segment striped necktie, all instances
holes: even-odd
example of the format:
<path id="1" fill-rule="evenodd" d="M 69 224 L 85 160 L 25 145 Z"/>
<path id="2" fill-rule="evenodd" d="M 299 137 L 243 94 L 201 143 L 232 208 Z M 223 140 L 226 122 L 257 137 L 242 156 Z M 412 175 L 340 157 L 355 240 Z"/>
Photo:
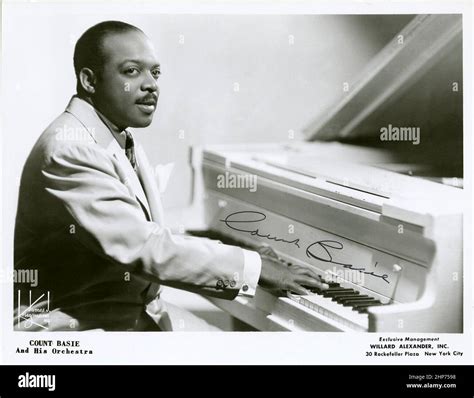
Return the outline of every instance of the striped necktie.
<path id="1" fill-rule="evenodd" d="M 137 167 L 135 154 L 134 147 L 134 141 L 132 136 L 130 132 L 126 130 L 125 131 L 126 136 L 125 151 L 126 155 L 132 166 L 136 173 Z"/>

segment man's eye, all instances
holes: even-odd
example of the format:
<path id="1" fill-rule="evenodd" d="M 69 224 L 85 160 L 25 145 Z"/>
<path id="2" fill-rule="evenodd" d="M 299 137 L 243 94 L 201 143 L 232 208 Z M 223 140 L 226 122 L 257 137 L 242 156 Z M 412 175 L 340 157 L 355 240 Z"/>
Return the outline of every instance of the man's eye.
<path id="1" fill-rule="evenodd" d="M 156 70 L 152 71 L 152 74 L 155 79 L 158 79 L 160 76 L 161 75 L 160 70 Z"/>
<path id="2" fill-rule="evenodd" d="M 129 75 L 135 75 L 139 73 L 139 70 L 138 69 L 134 67 L 130 67 L 125 70 L 125 73 Z"/>

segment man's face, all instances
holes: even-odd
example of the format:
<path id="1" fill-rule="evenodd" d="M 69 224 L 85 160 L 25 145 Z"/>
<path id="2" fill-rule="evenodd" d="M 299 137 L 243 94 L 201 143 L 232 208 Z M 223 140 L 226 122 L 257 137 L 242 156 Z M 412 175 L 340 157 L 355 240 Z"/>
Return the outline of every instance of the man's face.
<path id="1" fill-rule="evenodd" d="M 113 34 L 108 36 L 104 39 L 103 48 L 105 59 L 103 69 L 98 76 L 95 93 L 92 95 L 93 105 L 113 123 L 121 129 L 128 127 L 145 127 L 151 124 L 156 109 L 159 92 L 157 82 L 160 72 L 160 67 L 155 55 L 153 47 L 149 39 L 140 32 L 125 32 L 127 33 Z"/>

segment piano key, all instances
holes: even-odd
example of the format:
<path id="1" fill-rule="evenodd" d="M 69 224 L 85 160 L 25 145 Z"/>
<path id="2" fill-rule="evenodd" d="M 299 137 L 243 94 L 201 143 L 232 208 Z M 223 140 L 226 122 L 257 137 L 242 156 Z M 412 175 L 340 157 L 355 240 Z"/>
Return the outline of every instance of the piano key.
<path id="1" fill-rule="evenodd" d="M 329 295 L 343 292 L 348 290 L 349 289 L 341 288 L 331 288 L 323 290 L 321 294 L 325 296 Z"/>
<path id="2" fill-rule="evenodd" d="M 368 308 L 374 306 L 381 306 L 386 304 L 379 302 L 377 303 L 371 304 L 364 306 L 357 307 L 356 310 L 359 313 L 367 313 Z"/>
<path id="3" fill-rule="evenodd" d="M 361 294 L 357 292 L 354 293 L 350 294 L 346 294 L 342 293 L 338 295 L 332 296 L 332 300 L 342 304 L 343 300 L 347 300 L 352 298 L 356 298 Z"/>
<path id="4" fill-rule="evenodd" d="M 313 293 L 318 294 L 323 294 L 326 292 L 333 292 L 340 291 L 344 290 L 344 288 L 332 287 L 327 288 L 329 289 L 321 289 L 316 287 L 304 285 L 302 285 L 303 287 Z"/>
<path id="5" fill-rule="evenodd" d="M 360 308 L 369 307 L 382 304 L 381 302 L 377 300 L 373 300 L 373 301 L 362 302 L 354 304 L 353 306 L 354 310 L 356 310 Z"/>
<path id="6" fill-rule="evenodd" d="M 346 302 L 343 304 L 341 304 L 345 307 L 349 307 L 353 309 L 355 309 L 355 306 L 358 304 L 367 304 L 373 302 L 371 301 L 352 301 L 350 302 Z"/>
<path id="7" fill-rule="evenodd" d="M 327 291 L 329 290 L 324 291 L 323 295 L 326 297 L 334 297 L 340 295 L 354 295 L 356 291 L 353 289 L 343 289 L 345 290 L 335 291 Z"/>
<path id="8" fill-rule="evenodd" d="M 340 284 L 335 282 L 329 282 L 325 281 L 322 277 L 322 281 L 328 285 L 330 289 L 331 288 L 336 287 L 340 287 Z"/>
<path id="9" fill-rule="evenodd" d="M 357 310 L 358 308 L 366 306 L 373 305 L 377 304 L 378 301 L 374 299 L 375 300 L 371 300 L 355 302 L 350 306 L 354 309 L 352 310 Z"/>
<path id="10" fill-rule="evenodd" d="M 335 292 L 331 295 L 335 297 L 340 296 L 358 295 L 360 294 L 360 292 L 356 290 L 352 289 L 347 289 L 349 290 L 339 292 Z"/>
<path id="11" fill-rule="evenodd" d="M 322 296 L 330 298 L 334 297 L 334 295 L 344 293 L 343 291 L 333 292 L 329 292 L 321 291 L 323 292 L 318 292 L 318 294 L 322 295 Z"/>
<path id="12" fill-rule="evenodd" d="M 354 303 L 354 307 L 364 306 L 364 305 L 380 303 L 380 301 L 374 298 L 371 298 L 364 301 L 359 301 Z"/>
<path id="13" fill-rule="evenodd" d="M 376 302 L 374 303 L 367 303 L 369 304 L 359 306 L 354 309 L 360 310 L 361 309 L 365 309 L 369 307 L 375 306 L 379 306 L 386 305 L 380 302 Z"/>
<path id="14" fill-rule="evenodd" d="M 366 301 L 360 300 L 356 300 L 358 301 L 353 301 L 345 302 L 343 305 L 343 306 L 348 307 L 350 307 L 354 309 L 357 305 L 361 306 L 360 305 L 368 304 L 373 302 L 373 300 L 364 300 Z"/>
<path id="15" fill-rule="evenodd" d="M 340 303 L 344 305 L 345 304 L 351 302 L 363 301 L 366 300 L 371 299 L 371 297 L 367 295 L 362 295 L 360 294 L 353 297 L 344 297 L 339 299 Z"/>
<path id="16" fill-rule="evenodd" d="M 368 326 L 368 315 L 356 312 L 335 302 L 330 298 L 315 294 L 300 296 L 299 302 L 314 311 L 337 321 L 347 326 L 352 327 L 356 324 L 356 329 L 360 329 L 367 330 Z"/>
<path id="17" fill-rule="evenodd" d="M 344 303 L 354 301 L 362 301 L 373 300 L 373 297 L 366 295 L 362 295 L 360 294 L 354 297 L 341 298 L 341 299 Z"/>

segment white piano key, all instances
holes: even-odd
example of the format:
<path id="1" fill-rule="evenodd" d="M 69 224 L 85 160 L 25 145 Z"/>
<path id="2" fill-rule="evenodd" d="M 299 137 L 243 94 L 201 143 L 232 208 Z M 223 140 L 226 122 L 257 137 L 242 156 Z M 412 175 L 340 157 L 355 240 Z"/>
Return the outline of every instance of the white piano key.
<path id="1" fill-rule="evenodd" d="M 355 311 L 350 307 L 346 307 L 334 301 L 329 297 L 324 297 L 317 294 L 309 294 L 311 295 L 297 296 L 292 296 L 292 298 L 299 297 L 298 302 L 316 312 L 340 322 L 345 325 L 349 326 L 356 325 L 358 329 L 368 330 L 368 314 L 362 314 Z"/>

